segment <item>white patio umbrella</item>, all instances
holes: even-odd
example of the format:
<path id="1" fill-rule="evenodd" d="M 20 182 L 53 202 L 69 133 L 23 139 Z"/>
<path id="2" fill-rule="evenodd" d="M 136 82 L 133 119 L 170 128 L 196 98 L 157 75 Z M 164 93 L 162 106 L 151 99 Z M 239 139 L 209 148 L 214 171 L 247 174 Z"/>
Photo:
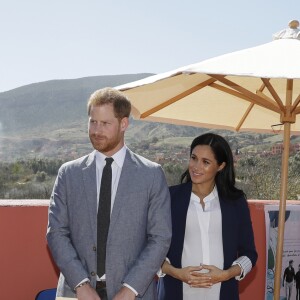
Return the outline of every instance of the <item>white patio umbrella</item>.
<path id="1" fill-rule="evenodd" d="M 116 87 L 127 95 L 133 105 L 133 118 L 175 124 L 189 125 L 210 128 L 218 128 L 239 131 L 251 131 L 272 133 L 277 132 L 282 132 L 284 136 L 284 149 L 282 157 L 282 164 L 280 196 L 278 235 L 275 270 L 274 293 L 274 299 L 279 300 L 280 290 L 280 278 L 282 263 L 284 229 L 287 193 L 288 159 L 291 133 L 300 134 L 300 45 L 299 22 L 294 20 L 289 23 L 290 28 L 275 35 L 275 40 L 269 43 L 220 56 L 168 72 Z"/>

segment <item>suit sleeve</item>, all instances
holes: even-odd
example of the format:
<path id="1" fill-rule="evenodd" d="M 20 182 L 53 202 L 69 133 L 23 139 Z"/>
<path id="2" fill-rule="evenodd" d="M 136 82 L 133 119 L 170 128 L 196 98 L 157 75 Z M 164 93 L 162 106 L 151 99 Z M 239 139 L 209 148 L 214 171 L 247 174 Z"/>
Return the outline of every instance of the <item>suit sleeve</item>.
<path id="1" fill-rule="evenodd" d="M 255 247 L 254 236 L 250 214 L 250 210 L 249 209 L 248 204 L 245 198 L 242 198 L 239 202 L 239 227 L 240 225 L 239 233 L 238 256 L 239 257 L 243 256 L 247 256 L 250 260 L 252 264 L 252 267 L 255 266 L 257 259 L 257 252 Z"/>
<path id="2" fill-rule="evenodd" d="M 66 180 L 66 169 L 63 165 L 59 171 L 55 182 L 50 201 L 48 222 L 47 237 L 48 244 L 55 262 L 61 271 L 70 287 L 74 289 L 78 283 L 84 279 L 89 277 L 87 271 L 83 266 L 74 247 L 73 247 L 71 238 L 70 221 L 68 213 L 67 185 Z"/>
<path id="3" fill-rule="evenodd" d="M 153 168 L 152 180 L 149 183 L 149 192 L 147 222 L 147 241 L 145 246 L 141 252 L 135 263 L 129 271 L 124 279 L 124 282 L 131 286 L 137 291 L 139 295 L 143 295 L 159 269 L 166 256 L 171 240 L 171 222 L 170 199 L 169 191 L 163 171 L 161 167 L 159 166 Z"/>

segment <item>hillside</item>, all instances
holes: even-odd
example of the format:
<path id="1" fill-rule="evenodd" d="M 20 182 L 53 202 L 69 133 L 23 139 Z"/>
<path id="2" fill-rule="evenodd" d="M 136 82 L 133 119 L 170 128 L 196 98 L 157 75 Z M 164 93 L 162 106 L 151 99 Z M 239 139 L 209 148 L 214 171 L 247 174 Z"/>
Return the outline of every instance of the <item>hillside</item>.
<path id="1" fill-rule="evenodd" d="M 100 88 L 109 86 L 111 87 L 146 77 L 152 74 L 135 74 L 131 75 L 100 76 L 66 80 L 55 80 L 27 85 L 7 92 L 0 93 L 0 104 L 1 136 L 19 136 L 25 134 L 32 134 L 43 135 L 48 131 L 69 127 L 70 124 L 85 121 L 86 119 L 86 102 L 90 94 L 94 91 Z"/>
<path id="2" fill-rule="evenodd" d="M 56 80 L 28 85 L 0 94 L 0 198 L 7 199 L 49 199 L 50 195 L 59 166 L 65 161 L 77 158 L 90 152 L 92 148 L 88 137 L 87 126 L 86 102 L 91 93 L 100 88 L 107 86 L 115 86 L 151 75 L 152 74 L 135 74 L 129 75 L 102 76 L 68 80 Z M 282 136 L 277 134 L 271 135 L 252 133 L 237 133 L 233 132 L 142 121 L 130 118 L 130 125 L 125 135 L 126 143 L 132 150 L 152 160 L 158 161 L 162 166 L 165 172 L 168 184 L 177 184 L 180 177 L 188 162 L 188 152 L 189 146 L 194 137 L 207 131 L 213 131 L 222 135 L 227 139 L 235 154 L 237 181 L 239 186 L 245 191 L 249 198 L 256 199 L 278 199 L 278 195 L 280 183 L 280 154 L 270 154 L 271 145 L 282 142 Z M 287 196 L 291 199 L 296 199 L 300 197 L 299 173 L 300 167 L 300 155 L 294 151 L 290 158 L 289 191 Z M 300 144 L 300 136 L 291 136 L 291 142 Z"/>
<path id="3" fill-rule="evenodd" d="M 22 159 L 38 157 L 53 157 L 66 158 L 79 156 L 91 150 L 87 132 L 86 102 L 91 93 L 100 88 L 108 86 L 115 86 L 152 75 L 152 74 L 141 74 L 102 76 L 65 80 L 55 80 L 27 85 L 7 92 L 0 93 L 0 160 L 5 161 L 13 161 L 17 159 Z M 161 139 L 169 137 L 184 136 L 193 137 L 202 131 L 198 128 L 179 126 L 138 121 L 130 119 L 130 127 L 126 136 L 126 141 L 129 145 L 134 142 L 150 139 L 154 137 Z"/>
<path id="4" fill-rule="evenodd" d="M 0 93 L 0 160 L 5 161 L 41 157 L 67 159 L 80 156 L 91 150 L 87 132 L 86 102 L 90 94 L 97 89 L 108 86 L 116 86 L 128 82 L 144 78 L 153 74 L 133 74 L 125 75 L 100 76 L 66 80 L 54 80 L 28 85 L 9 91 Z M 194 127 L 139 121 L 131 119 L 129 129 L 126 134 L 126 143 L 136 149 L 146 149 L 144 141 L 150 142 L 153 138 L 157 139 L 156 152 L 168 145 L 181 145 L 185 147 L 190 144 L 192 138 L 208 130 Z M 226 131 L 218 131 L 228 139 L 233 149 L 246 149 L 253 152 L 258 147 L 270 148 L 270 144 L 282 139 L 278 134 L 273 136 L 257 134 L 237 133 Z"/>

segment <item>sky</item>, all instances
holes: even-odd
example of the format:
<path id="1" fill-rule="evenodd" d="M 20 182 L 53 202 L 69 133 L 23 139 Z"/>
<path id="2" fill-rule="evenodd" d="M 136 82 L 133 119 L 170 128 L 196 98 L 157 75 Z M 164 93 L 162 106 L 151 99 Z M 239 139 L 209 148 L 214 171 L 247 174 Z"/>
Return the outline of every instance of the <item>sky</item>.
<path id="1" fill-rule="evenodd" d="M 66 0 L 0 0 L 0 93 L 28 84 L 56 79 L 70 79 L 90 76 L 165 72 L 219 55 L 270 42 L 273 34 L 287 27 L 290 20 L 295 19 L 300 20 L 300 1 L 259 0 L 243 1 L 239 0 L 215 1 L 187 0 Z"/>

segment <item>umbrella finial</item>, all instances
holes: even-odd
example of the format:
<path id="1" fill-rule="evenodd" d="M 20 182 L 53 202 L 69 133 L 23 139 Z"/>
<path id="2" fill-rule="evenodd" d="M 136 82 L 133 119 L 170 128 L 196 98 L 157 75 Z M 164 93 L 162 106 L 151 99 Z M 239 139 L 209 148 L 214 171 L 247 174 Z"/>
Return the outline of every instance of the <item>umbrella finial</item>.
<path id="1" fill-rule="evenodd" d="M 274 40 L 279 39 L 299 39 L 300 41 L 300 30 L 298 29 L 299 25 L 299 21 L 297 20 L 291 20 L 288 24 L 289 27 L 274 34 L 273 33 L 273 38 Z"/>
<path id="2" fill-rule="evenodd" d="M 288 25 L 291 29 L 297 29 L 299 26 L 299 21 L 297 20 L 291 20 Z"/>

